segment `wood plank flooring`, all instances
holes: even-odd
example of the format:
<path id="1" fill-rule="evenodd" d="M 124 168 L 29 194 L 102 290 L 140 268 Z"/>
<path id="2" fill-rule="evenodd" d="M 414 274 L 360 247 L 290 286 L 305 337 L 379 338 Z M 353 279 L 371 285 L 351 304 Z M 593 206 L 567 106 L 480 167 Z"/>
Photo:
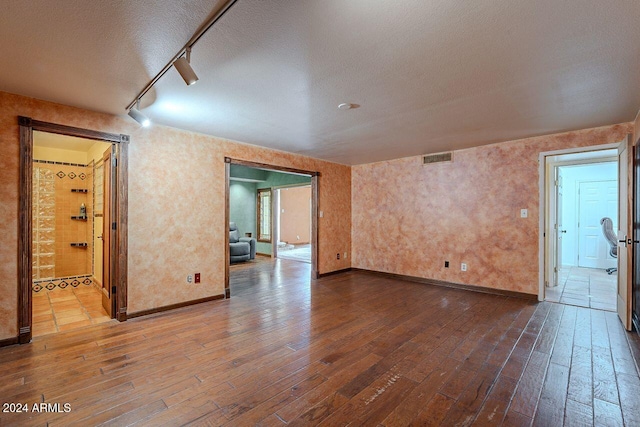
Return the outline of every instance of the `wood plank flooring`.
<path id="1" fill-rule="evenodd" d="M 30 411 L 19 413 L 0 412 L 0 425 L 118 425 L 152 426 L 163 425 L 231 426 L 336 425 L 395 426 L 410 425 L 546 426 L 573 425 L 640 425 L 640 376 L 638 370 L 640 343 L 637 334 L 624 331 L 614 313 L 546 302 L 537 304 L 518 299 L 406 282 L 361 272 L 342 273 L 310 282 L 309 264 L 294 261 L 261 259 L 231 267 L 231 298 L 113 324 L 106 324 L 35 338 L 32 344 L 0 349 L 0 402 L 27 404 Z M 61 404 L 59 412 L 32 412 L 34 403 Z"/>

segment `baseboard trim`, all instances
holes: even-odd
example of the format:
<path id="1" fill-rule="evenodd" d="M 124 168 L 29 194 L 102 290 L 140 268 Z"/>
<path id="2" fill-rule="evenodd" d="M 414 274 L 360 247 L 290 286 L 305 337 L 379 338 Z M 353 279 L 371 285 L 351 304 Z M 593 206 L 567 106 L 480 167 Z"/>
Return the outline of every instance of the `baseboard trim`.
<path id="1" fill-rule="evenodd" d="M 538 298 L 537 294 L 529 294 L 521 292 L 504 290 L 484 287 L 480 286 L 463 284 L 438 280 L 398 274 L 357 268 L 352 268 L 353 271 L 358 271 L 380 276 L 419 283 L 470 291 L 488 294 L 510 297 L 523 299 L 537 302 Z"/>
<path id="2" fill-rule="evenodd" d="M 353 270 L 351 267 L 343 269 L 324 273 L 322 273 L 317 275 L 317 279 L 338 274 L 345 273 L 349 272 Z M 366 270 L 361 270 L 364 271 Z"/>
<path id="3" fill-rule="evenodd" d="M 259 252 L 256 252 L 256 255 L 259 256 L 267 257 L 271 258 L 273 256 L 270 254 L 263 253 Z"/>
<path id="4" fill-rule="evenodd" d="M 19 337 L 14 337 L 12 338 L 11 338 L 0 340 L 0 348 L 3 347 L 19 344 Z"/>
<path id="5" fill-rule="evenodd" d="M 189 306 L 203 303 L 226 298 L 224 294 L 198 299 L 170 305 L 155 308 L 126 314 L 126 319 L 130 319 L 149 315 L 172 310 Z"/>

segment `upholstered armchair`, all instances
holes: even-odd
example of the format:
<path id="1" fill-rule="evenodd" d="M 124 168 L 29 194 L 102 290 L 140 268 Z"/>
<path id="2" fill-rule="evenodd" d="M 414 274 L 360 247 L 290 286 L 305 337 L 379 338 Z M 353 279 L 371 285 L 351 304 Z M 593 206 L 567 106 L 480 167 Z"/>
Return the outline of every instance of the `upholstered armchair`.
<path id="1" fill-rule="evenodd" d="M 255 258 L 256 250 L 256 241 L 254 238 L 246 237 L 240 237 L 236 222 L 229 222 L 229 234 L 230 256 L 230 261 L 231 263 L 250 260 Z"/>

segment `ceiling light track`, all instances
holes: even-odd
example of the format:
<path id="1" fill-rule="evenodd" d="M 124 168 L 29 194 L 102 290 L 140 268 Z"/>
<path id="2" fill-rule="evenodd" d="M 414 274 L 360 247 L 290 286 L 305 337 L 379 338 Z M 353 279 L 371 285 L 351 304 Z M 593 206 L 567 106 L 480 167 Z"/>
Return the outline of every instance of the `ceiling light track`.
<path id="1" fill-rule="evenodd" d="M 133 117 L 131 111 L 135 109 L 141 115 L 137 106 L 140 100 L 155 84 L 173 65 L 188 85 L 192 85 L 199 79 L 190 65 L 190 55 L 191 49 L 210 28 L 239 0 L 227 0 L 217 12 L 204 24 L 199 29 L 184 46 L 162 69 L 138 94 L 130 104 L 126 108 L 130 116 Z"/>

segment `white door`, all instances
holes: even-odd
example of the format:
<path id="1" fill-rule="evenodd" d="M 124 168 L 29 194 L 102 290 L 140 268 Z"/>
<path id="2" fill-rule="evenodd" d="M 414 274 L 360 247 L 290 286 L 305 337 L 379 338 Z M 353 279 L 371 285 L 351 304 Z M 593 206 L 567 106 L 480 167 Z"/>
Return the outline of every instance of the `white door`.
<path id="1" fill-rule="evenodd" d="M 629 231 L 629 212 L 630 204 L 628 201 L 630 148 L 630 138 L 628 137 L 620 145 L 618 149 L 619 173 L 619 195 L 618 220 L 618 273 L 617 312 L 624 326 L 627 330 L 631 330 L 631 290 L 629 277 L 630 269 L 631 246 L 627 245 L 628 239 L 631 234 Z"/>
<path id="2" fill-rule="evenodd" d="M 556 168 L 556 184 L 555 189 L 556 199 L 555 203 L 556 213 L 556 222 L 555 227 L 556 243 L 554 265 L 553 280 L 554 286 L 558 286 L 559 282 L 560 270 L 562 266 L 562 243 L 563 237 L 566 232 L 563 228 L 562 222 L 563 210 L 563 193 L 562 172 L 562 168 Z"/>
<path id="3" fill-rule="evenodd" d="M 579 213 L 578 234 L 579 242 L 578 263 L 579 267 L 585 267 L 603 269 L 616 267 L 617 263 L 616 259 L 609 255 L 610 245 L 605 238 L 602 230 L 601 219 L 605 217 L 611 218 L 614 223 L 614 228 L 617 222 L 618 194 L 617 181 L 607 181 L 579 182 Z"/>

